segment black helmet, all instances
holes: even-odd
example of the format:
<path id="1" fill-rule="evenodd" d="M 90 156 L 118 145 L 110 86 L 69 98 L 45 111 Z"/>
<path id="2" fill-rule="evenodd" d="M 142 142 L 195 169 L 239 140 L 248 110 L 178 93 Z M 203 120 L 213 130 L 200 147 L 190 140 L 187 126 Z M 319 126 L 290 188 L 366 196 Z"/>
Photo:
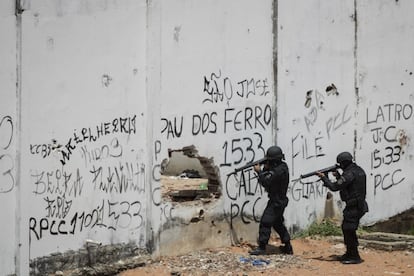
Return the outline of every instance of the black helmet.
<path id="1" fill-rule="evenodd" d="M 352 153 L 347 152 L 343 152 L 337 155 L 337 162 L 340 166 L 341 168 L 345 168 L 350 164 L 352 163 L 353 158 L 351 154 Z"/>
<path id="2" fill-rule="evenodd" d="M 279 161 L 283 159 L 284 159 L 284 155 L 280 147 L 276 146 L 273 146 L 269 147 L 266 153 L 266 157 L 268 160 L 272 160 Z"/>

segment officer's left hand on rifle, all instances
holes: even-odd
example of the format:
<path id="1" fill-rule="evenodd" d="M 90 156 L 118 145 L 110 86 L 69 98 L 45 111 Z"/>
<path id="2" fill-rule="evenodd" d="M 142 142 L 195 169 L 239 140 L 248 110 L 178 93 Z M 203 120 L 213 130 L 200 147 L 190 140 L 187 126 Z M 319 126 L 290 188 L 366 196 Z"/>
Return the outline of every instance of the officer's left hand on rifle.
<path id="1" fill-rule="evenodd" d="M 337 179 L 339 179 L 341 175 L 338 170 L 334 170 L 336 171 L 331 171 L 332 175 Z M 325 177 L 325 173 L 318 171 L 317 170 L 317 175 L 321 178 Z"/>

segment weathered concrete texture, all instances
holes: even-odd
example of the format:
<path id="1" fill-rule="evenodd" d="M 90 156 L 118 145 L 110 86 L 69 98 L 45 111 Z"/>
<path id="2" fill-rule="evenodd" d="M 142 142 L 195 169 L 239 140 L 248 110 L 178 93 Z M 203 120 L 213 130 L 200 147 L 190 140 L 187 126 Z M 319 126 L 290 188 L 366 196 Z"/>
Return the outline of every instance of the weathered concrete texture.
<path id="1" fill-rule="evenodd" d="M 74 270 L 80 267 L 79 274 L 73 274 L 75 275 L 114 275 L 112 274 L 107 274 L 101 271 L 110 271 L 123 268 L 122 270 L 139 266 L 143 259 L 150 257 L 147 251 L 139 248 L 133 244 L 119 244 L 117 245 L 107 245 L 103 246 L 95 245 L 89 245 L 88 247 L 75 251 L 70 251 L 63 253 L 55 253 L 48 256 L 40 257 L 33 260 L 30 264 L 30 275 L 46 275 L 57 271 L 70 270 Z M 127 262 L 120 261 L 133 256 L 137 257 Z M 90 270 L 99 274 L 90 274 L 88 268 L 93 266 L 95 268 Z M 106 269 L 107 264 L 112 264 Z M 119 261 L 118 264 L 115 263 Z"/>
<path id="2" fill-rule="evenodd" d="M 227 221 L 222 217 L 218 217 L 205 215 L 199 218 L 195 217 L 185 220 L 183 219 L 171 221 L 163 225 L 162 230 L 161 243 L 162 241 L 163 246 L 160 250 L 160 255 L 166 255 L 171 256 L 181 254 L 185 254 L 193 251 L 212 247 L 212 248 L 223 245 L 230 245 L 230 233 L 229 229 L 230 227 Z M 209 213 L 206 210 L 204 214 Z"/>
<path id="3" fill-rule="evenodd" d="M 101 264 L 97 264 L 93 266 L 88 267 L 84 267 L 76 269 L 65 275 L 69 276 L 76 276 L 97 275 L 101 276 L 108 275 L 115 275 L 120 272 L 129 269 L 137 268 L 138 267 L 145 266 L 148 261 L 150 260 L 149 256 L 137 256 L 123 260 L 119 260 L 119 261 L 115 263 Z"/>
<path id="4" fill-rule="evenodd" d="M 246 271 L 242 267 L 251 263 L 253 259 L 240 257 L 240 252 L 230 252 L 225 248 L 201 250 L 194 250 L 187 254 L 174 258 L 164 259 L 164 265 L 168 265 L 172 269 L 174 268 L 177 274 L 170 273 L 173 275 L 186 275 L 199 274 L 200 269 L 205 272 L 203 275 L 208 275 L 212 274 L 225 275 L 223 271 L 230 269 L 234 274 L 241 275 L 247 275 Z M 360 241 L 360 245 L 366 248 L 389 251 L 396 250 L 409 250 L 413 251 L 413 246 L 414 236 L 376 232 L 362 235 Z M 61 275 L 70 276 L 93 275 L 113 275 L 131 267 L 137 267 L 150 265 L 159 262 L 159 260 L 148 259 L 142 256 L 125 259 L 116 263 L 98 264 L 96 266 L 80 268 Z M 309 254 L 304 260 L 302 255 L 286 255 L 280 254 L 280 249 L 276 247 L 272 244 L 267 247 L 268 254 L 265 259 L 271 263 L 275 267 L 281 268 L 285 266 L 298 265 L 302 265 L 309 262 Z M 342 237 L 327 238 L 337 243 L 342 243 Z M 251 248 L 251 244 L 247 242 L 240 242 L 240 248 L 246 247 Z M 254 269 L 260 270 L 264 266 L 256 265 L 249 265 Z M 312 268 L 315 269 L 315 264 L 312 264 Z M 138 271 L 136 275 L 140 275 Z"/>
<path id="5" fill-rule="evenodd" d="M 414 251 L 414 236 L 410 235 L 396 234 L 392 233 L 376 232 L 371 233 L 367 233 L 359 236 L 359 242 L 360 246 L 376 249 L 388 251 L 403 250 L 407 250 Z M 332 239 L 338 242 L 343 241 L 343 237 L 335 237 Z"/>
<path id="6" fill-rule="evenodd" d="M 388 232 L 395 233 L 410 234 L 414 234 L 414 208 L 412 208 L 408 210 L 390 218 L 385 221 L 379 222 L 369 228 L 374 231 Z"/>

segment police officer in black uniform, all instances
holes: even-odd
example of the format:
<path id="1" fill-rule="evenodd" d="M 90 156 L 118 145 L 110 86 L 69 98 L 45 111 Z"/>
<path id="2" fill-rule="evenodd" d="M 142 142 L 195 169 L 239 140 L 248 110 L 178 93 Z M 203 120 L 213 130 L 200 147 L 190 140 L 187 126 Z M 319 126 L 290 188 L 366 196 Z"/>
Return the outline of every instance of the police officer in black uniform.
<path id="1" fill-rule="evenodd" d="M 346 206 L 343 212 L 342 230 L 344 239 L 344 243 L 346 247 L 346 253 L 337 259 L 344 264 L 358 264 L 362 262 L 358 250 L 358 240 L 356 232 L 361 218 L 368 210 L 368 206 L 366 202 L 366 175 L 363 169 L 353 162 L 352 155 L 348 152 L 343 152 L 337 155 L 337 162 L 342 170 L 342 175 L 335 171 L 336 182 L 332 182 L 324 173 L 318 173 L 325 186 L 332 191 L 340 191 L 340 197 L 342 201 L 346 202 Z"/>
<path id="2" fill-rule="evenodd" d="M 285 209 L 288 204 L 288 199 L 286 195 L 289 182 L 289 172 L 287 164 L 283 161 L 284 157 L 283 153 L 280 147 L 276 146 L 272 146 L 267 150 L 266 157 L 266 161 L 263 167 L 259 164 L 254 167 L 255 172 L 258 174 L 258 181 L 264 188 L 268 194 L 269 199 L 260 221 L 259 230 L 259 236 L 258 241 L 259 245 L 255 250 L 248 252 L 253 255 L 262 255 L 266 254 L 266 246 L 270 238 L 272 226 L 280 237 L 281 241 L 285 245 L 281 247 L 281 251 L 286 254 L 293 254 L 293 250 L 290 241 L 290 236 L 284 224 L 284 219 L 283 215 Z"/>

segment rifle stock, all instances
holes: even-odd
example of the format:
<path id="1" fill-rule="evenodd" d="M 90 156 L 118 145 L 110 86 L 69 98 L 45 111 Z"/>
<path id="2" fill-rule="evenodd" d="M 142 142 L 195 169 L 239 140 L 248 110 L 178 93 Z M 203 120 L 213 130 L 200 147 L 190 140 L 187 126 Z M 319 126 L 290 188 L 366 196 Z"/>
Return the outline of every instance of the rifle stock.
<path id="1" fill-rule="evenodd" d="M 305 174 L 301 175 L 300 178 L 305 178 L 315 175 L 317 175 L 318 172 L 325 173 L 332 172 L 338 169 L 339 167 L 336 163 L 335 165 L 325 168 L 318 170 Z"/>

